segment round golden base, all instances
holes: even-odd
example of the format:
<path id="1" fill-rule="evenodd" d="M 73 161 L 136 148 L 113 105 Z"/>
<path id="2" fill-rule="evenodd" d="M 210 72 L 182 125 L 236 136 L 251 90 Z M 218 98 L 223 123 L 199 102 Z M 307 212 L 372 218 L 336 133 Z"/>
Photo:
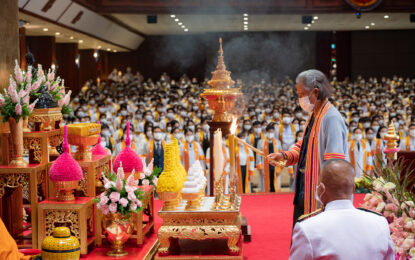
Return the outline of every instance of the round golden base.
<path id="1" fill-rule="evenodd" d="M 128 254 L 128 252 L 124 251 L 120 248 L 115 248 L 117 249 L 112 250 L 106 253 L 108 254 L 105 255 L 115 257 L 120 257 L 127 256 Z"/>
<path id="2" fill-rule="evenodd" d="M 21 158 L 16 158 L 12 160 L 9 165 L 12 166 L 25 167 L 27 166 L 27 162 L 25 161 Z"/>
<path id="3" fill-rule="evenodd" d="M 92 154 L 88 149 L 88 148 L 85 150 L 80 150 L 82 149 L 78 146 L 77 150 L 78 149 L 79 149 L 74 155 L 75 160 L 92 160 Z"/>
<path id="4" fill-rule="evenodd" d="M 192 201 L 187 201 L 186 207 L 185 209 L 189 211 L 194 211 L 199 209 L 200 205 L 200 204 L 199 200 L 196 200 Z"/>

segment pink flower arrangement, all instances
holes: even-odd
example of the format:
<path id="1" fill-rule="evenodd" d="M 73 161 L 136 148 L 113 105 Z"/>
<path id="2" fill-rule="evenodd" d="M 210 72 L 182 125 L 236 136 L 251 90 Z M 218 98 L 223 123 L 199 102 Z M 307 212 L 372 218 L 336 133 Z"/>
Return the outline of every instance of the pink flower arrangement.
<path id="1" fill-rule="evenodd" d="M 30 100 L 30 95 L 32 87 L 32 79 L 33 81 L 30 65 L 27 71 L 22 71 L 19 66 L 16 59 L 15 64 L 16 62 L 13 75 L 10 75 L 9 85 L 6 91 L 6 88 L 3 94 L 0 94 L 0 114 L 4 122 L 7 121 L 11 116 L 17 121 L 21 118 L 26 119 L 32 113 L 36 100 L 33 104 L 29 104 Z"/>
<path id="2" fill-rule="evenodd" d="M 157 182 L 157 175 L 160 173 L 161 169 L 156 167 L 157 168 L 154 168 L 153 161 L 153 159 L 147 166 L 144 159 L 143 161 L 143 170 L 141 174 L 140 175 L 139 183 L 142 185 L 146 186 L 151 185 L 155 186 Z"/>
<path id="3" fill-rule="evenodd" d="M 119 213 L 123 215 L 127 215 L 133 212 L 137 212 L 142 209 L 142 204 L 143 192 L 138 187 L 138 180 L 134 180 L 134 170 L 126 180 L 124 171 L 121 164 L 117 170 L 117 174 L 108 172 L 105 174 L 103 174 L 103 180 L 105 191 L 98 197 L 94 200 L 97 204 L 97 208 L 101 210 L 103 214 L 115 213 Z"/>
<path id="4" fill-rule="evenodd" d="M 370 179 L 372 187 L 368 187 L 372 192 L 365 195 L 363 207 L 382 214 L 388 221 L 392 239 L 394 243 L 396 256 L 395 259 L 399 260 L 403 260 L 415 258 L 415 214 L 413 197 L 399 184 L 385 181 L 382 177 Z"/>

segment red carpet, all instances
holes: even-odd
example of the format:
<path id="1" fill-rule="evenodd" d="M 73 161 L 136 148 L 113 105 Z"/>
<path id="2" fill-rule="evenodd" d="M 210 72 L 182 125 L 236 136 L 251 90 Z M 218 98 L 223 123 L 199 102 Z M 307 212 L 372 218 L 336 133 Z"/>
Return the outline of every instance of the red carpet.
<path id="1" fill-rule="evenodd" d="M 293 193 L 287 194 L 248 195 L 242 196 L 242 204 L 241 209 L 242 215 L 246 217 L 248 223 L 251 227 L 252 238 L 252 242 L 244 244 L 244 259 L 255 260 L 276 259 L 274 260 L 288 259 L 291 236 L 293 207 L 292 203 L 293 199 Z M 105 248 L 96 248 L 88 255 L 87 259 L 142 259 L 146 254 L 149 247 L 156 239 L 156 234 L 146 239 L 146 244 L 141 248 L 132 247 L 127 249 L 129 256 L 121 258 L 117 258 L 103 257 L 109 249 Z M 365 194 L 356 194 L 354 197 L 354 204 L 358 207 L 363 200 Z M 156 220 L 156 231 L 161 226 L 162 220 L 157 215 Z M 157 213 L 162 205 L 161 201 L 155 201 L 155 209 Z"/>

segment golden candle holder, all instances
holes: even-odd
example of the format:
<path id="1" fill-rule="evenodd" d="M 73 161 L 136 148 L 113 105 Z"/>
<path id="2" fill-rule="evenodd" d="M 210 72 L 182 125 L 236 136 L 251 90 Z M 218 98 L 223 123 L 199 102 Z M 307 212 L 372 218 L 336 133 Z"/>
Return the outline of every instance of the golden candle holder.
<path id="1" fill-rule="evenodd" d="M 34 123 L 35 127 L 35 131 L 48 131 L 54 129 L 59 129 L 59 125 L 55 124 L 61 121 L 63 117 L 62 118 L 61 108 L 58 107 L 54 108 L 42 108 L 34 109 L 32 114 L 31 115 L 28 120 L 28 122 L 33 123 Z"/>
<path id="2" fill-rule="evenodd" d="M 230 76 L 231 72 L 226 70 L 226 67 L 224 61 L 222 45 L 222 38 L 219 39 L 220 46 L 219 50 L 218 63 L 215 71 L 212 72 L 212 78 L 207 84 L 212 87 L 205 90 L 200 96 L 208 101 L 209 108 L 215 111 L 213 118 L 213 122 L 231 122 L 231 117 L 228 113 L 233 109 L 235 104 L 237 100 L 242 94 L 238 88 L 231 88 L 235 83 Z"/>

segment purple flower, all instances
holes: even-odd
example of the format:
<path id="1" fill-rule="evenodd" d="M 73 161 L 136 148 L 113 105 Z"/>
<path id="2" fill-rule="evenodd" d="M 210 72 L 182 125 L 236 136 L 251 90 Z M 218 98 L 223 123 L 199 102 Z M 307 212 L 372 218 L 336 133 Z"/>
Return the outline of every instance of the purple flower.
<path id="1" fill-rule="evenodd" d="M 16 115 L 21 115 L 22 113 L 22 106 L 18 103 L 15 108 L 15 111 Z"/>
<path id="2" fill-rule="evenodd" d="M 113 203 L 119 201 L 120 197 L 120 193 L 118 192 L 112 192 L 109 197 L 112 203 L 113 201 Z"/>
<path id="3" fill-rule="evenodd" d="M 128 203 L 128 200 L 124 198 L 121 198 L 119 201 L 119 202 L 123 207 L 127 207 Z"/>
<path id="4" fill-rule="evenodd" d="M 116 213 L 117 211 L 117 204 L 115 203 L 111 203 L 109 206 L 109 211 L 112 213 Z"/>

